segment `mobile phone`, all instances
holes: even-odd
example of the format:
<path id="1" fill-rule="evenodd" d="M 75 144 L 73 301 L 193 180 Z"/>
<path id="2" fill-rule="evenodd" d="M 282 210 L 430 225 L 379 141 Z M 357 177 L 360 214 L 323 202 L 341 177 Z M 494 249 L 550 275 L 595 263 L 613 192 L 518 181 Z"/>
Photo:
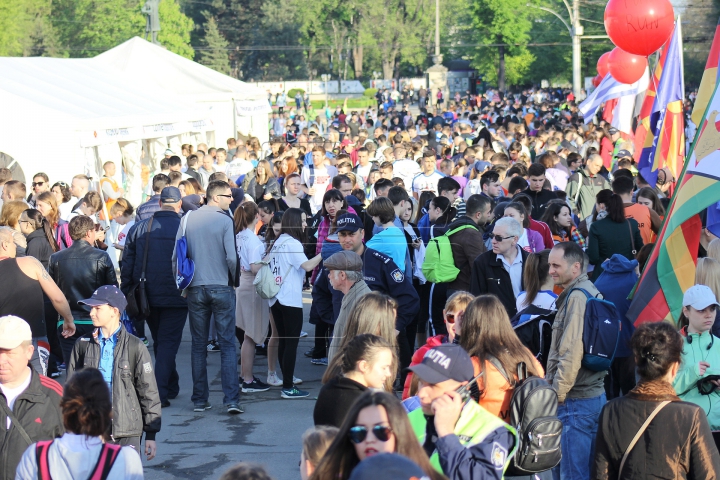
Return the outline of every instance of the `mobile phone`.
<path id="1" fill-rule="evenodd" d="M 467 402 L 470 397 L 470 390 L 473 384 L 475 384 L 479 378 L 483 375 L 484 372 L 481 372 L 466 384 L 459 387 L 456 391 L 461 396 L 463 403 Z"/>

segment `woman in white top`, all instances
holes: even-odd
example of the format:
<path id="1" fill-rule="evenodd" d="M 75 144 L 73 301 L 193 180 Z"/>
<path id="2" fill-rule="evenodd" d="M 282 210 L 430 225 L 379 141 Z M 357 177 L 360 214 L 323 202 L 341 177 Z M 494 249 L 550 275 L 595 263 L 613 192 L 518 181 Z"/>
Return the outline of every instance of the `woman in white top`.
<path id="1" fill-rule="evenodd" d="M 73 203 L 71 202 L 72 196 L 67 183 L 61 181 L 56 183 L 52 186 L 51 191 L 56 197 L 60 214 L 60 218 L 67 221 L 72 211 Z"/>
<path id="2" fill-rule="evenodd" d="M 249 393 L 267 391 L 269 386 L 253 376 L 253 368 L 256 344 L 263 344 L 268 331 L 269 319 L 269 311 L 267 302 L 258 295 L 253 284 L 256 274 L 260 269 L 264 251 L 264 244 L 255 233 L 255 228 L 259 218 L 257 205 L 251 202 L 245 202 L 235 210 L 234 221 L 237 248 L 240 261 L 241 275 L 239 286 L 236 290 L 236 332 L 241 329 L 245 334 L 241 341 L 241 355 L 242 393 Z"/>
<path id="3" fill-rule="evenodd" d="M 110 430 L 112 407 L 109 390 L 99 370 L 91 368 L 86 368 L 76 372 L 65 384 L 61 405 L 65 432 L 63 436 L 51 441 L 34 443 L 27 448 L 22 457 L 16 471 L 16 480 L 28 480 L 41 478 L 72 479 L 101 478 L 105 480 L 139 480 L 144 478 L 140 455 L 130 446 L 111 445 L 107 434 Z M 113 461 L 106 477 L 100 474 L 114 457 Z M 37 456 L 38 451 L 46 452 L 46 455 Z M 154 455 L 148 455 L 148 460 L 153 459 Z"/>
<path id="4" fill-rule="evenodd" d="M 307 215 L 302 209 L 290 208 L 283 215 L 281 225 L 282 234 L 275 241 L 269 253 L 271 271 L 280 285 L 280 289 L 276 297 L 270 300 L 272 313 L 280 340 L 279 345 L 279 359 L 283 380 L 281 396 L 289 399 L 307 397 L 309 393 L 296 388 L 292 382 L 296 359 L 296 353 L 303 321 L 302 295 L 305 273 L 313 270 L 320 262 L 322 258 L 321 253 L 309 260 L 305 255 L 303 246 L 306 238 Z"/>
<path id="5" fill-rule="evenodd" d="M 548 261 L 550 250 L 546 249 L 539 252 L 529 254 L 525 263 L 523 273 L 523 280 L 526 290 L 520 293 L 516 300 L 517 311 L 519 312 L 531 305 L 548 310 L 556 310 L 555 303 L 558 296 L 553 292 L 554 282 L 552 278 L 549 274 L 549 265 Z"/>

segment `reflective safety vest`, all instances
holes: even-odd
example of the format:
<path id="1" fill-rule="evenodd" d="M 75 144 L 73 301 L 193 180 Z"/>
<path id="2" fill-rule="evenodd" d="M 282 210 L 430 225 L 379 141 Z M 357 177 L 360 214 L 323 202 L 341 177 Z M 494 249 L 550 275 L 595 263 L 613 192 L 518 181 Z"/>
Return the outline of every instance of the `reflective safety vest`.
<path id="1" fill-rule="evenodd" d="M 507 468 L 515 453 L 517 445 L 517 433 L 514 428 L 486 410 L 471 398 L 465 405 L 455 426 L 454 432 L 463 446 L 468 447 L 481 443 L 486 437 L 499 428 L 504 427 L 513 434 L 515 441 L 511 451 L 506 454 L 503 471 Z M 418 408 L 409 413 L 409 419 L 412 427 L 421 445 L 425 444 L 427 421 L 422 409 Z M 430 457 L 430 463 L 437 471 L 444 474 L 440 464 L 438 453 L 436 449 Z M 494 459 L 490 459 L 491 464 Z"/>

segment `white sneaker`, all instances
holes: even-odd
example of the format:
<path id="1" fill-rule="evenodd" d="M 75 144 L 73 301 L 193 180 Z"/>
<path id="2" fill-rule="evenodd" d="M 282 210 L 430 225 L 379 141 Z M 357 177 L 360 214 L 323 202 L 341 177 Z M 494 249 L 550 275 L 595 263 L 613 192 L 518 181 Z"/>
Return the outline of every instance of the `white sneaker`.
<path id="1" fill-rule="evenodd" d="M 304 331 L 301 331 L 300 338 L 308 337 L 308 333 Z"/>
<path id="2" fill-rule="evenodd" d="M 293 384 L 297 385 L 302 384 L 303 380 L 294 376 L 293 377 Z"/>
<path id="3" fill-rule="evenodd" d="M 266 383 L 272 386 L 281 386 L 283 382 L 278 377 L 276 372 L 269 372 L 268 374 Z"/>

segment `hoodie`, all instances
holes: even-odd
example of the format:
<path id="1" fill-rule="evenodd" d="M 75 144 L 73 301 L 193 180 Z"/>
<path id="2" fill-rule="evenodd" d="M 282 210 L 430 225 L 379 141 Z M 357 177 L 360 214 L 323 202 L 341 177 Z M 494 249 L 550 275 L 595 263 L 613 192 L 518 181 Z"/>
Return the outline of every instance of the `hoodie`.
<path id="1" fill-rule="evenodd" d="M 635 270 L 638 265 L 637 260 L 629 260 L 621 254 L 613 254 L 611 258 L 602 263 L 603 272 L 594 283 L 605 299 L 613 303 L 621 317 L 622 325 L 621 336 L 616 353 L 617 358 L 629 357 L 633 353 L 630 344 L 630 339 L 635 328 L 633 324 L 626 316 L 631 302 L 628 298 L 637 281 L 638 277 Z"/>
<path id="2" fill-rule="evenodd" d="M 552 200 L 558 198 L 555 192 L 543 188 L 538 192 L 531 190 L 528 188 L 521 193 L 523 193 L 530 197 L 532 201 L 532 210 L 530 216 L 534 219 L 540 219 L 544 213 L 548 203 Z"/>

